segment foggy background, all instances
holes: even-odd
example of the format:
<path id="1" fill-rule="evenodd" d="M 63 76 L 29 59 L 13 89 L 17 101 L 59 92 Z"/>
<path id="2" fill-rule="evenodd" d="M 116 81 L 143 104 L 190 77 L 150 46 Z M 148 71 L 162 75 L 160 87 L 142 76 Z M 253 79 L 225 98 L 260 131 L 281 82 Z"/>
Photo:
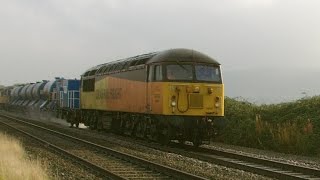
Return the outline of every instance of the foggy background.
<path id="1" fill-rule="evenodd" d="M 222 65 L 225 87 L 225 95 L 231 97 L 241 97 L 255 103 L 274 103 L 293 100 L 299 98 L 320 94 L 320 26 L 320 1 L 314 0 L 165 0 L 48 0 L 0 0 L 0 85 L 8 85 L 40 81 L 46 79 L 51 81 L 54 77 L 77 78 L 87 69 L 93 66 L 113 60 L 137 55 L 145 53 L 173 48 L 190 48 L 204 53 L 219 61 Z"/>

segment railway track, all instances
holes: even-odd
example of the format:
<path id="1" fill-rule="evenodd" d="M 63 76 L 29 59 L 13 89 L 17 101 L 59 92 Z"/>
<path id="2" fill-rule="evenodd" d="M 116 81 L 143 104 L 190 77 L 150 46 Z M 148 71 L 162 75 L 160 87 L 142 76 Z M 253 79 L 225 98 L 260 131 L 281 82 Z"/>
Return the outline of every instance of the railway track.
<path id="1" fill-rule="evenodd" d="M 243 170 L 270 177 L 280 179 L 305 179 L 320 180 L 320 170 L 318 169 L 311 168 L 300 166 L 290 164 L 281 162 L 254 157 L 249 156 L 240 154 L 211 149 L 205 148 L 197 148 L 190 146 L 184 145 L 184 148 L 188 150 L 188 152 L 193 152 L 191 156 L 205 161 L 214 163 L 225 166 Z"/>
<path id="2" fill-rule="evenodd" d="M 159 145 L 155 143 L 145 143 L 142 141 L 138 141 L 139 144 L 163 151 L 179 154 L 192 158 L 198 159 L 207 162 L 229 167 L 246 171 L 265 176 L 273 178 L 282 179 L 287 179 L 320 180 L 320 170 L 312 168 L 304 167 L 281 162 L 254 157 L 241 154 L 228 152 L 224 151 L 200 147 L 196 147 L 188 145 L 183 145 L 176 143 L 171 143 L 168 147 L 164 147 Z"/>
<path id="3" fill-rule="evenodd" d="M 171 143 L 170 146 L 165 147 L 160 145 L 156 143 L 152 143 L 141 140 L 133 140 L 129 137 L 130 141 L 134 141 L 135 144 L 139 144 L 153 149 L 157 149 L 161 151 L 173 153 L 182 155 L 188 157 L 198 159 L 207 162 L 221 165 L 250 172 L 257 174 L 279 179 L 309 179 L 320 180 L 320 170 L 316 169 L 310 168 L 269 160 L 248 156 L 240 154 L 221 151 L 205 148 L 196 148 L 192 146 L 185 145 L 181 145 L 176 143 Z M 118 138 L 128 141 L 128 137 L 118 136 Z"/>
<path id="4" fill-rule="evenodd" d="M 27 136 L 36 140 L 43 144 L 48 148 L 52 149 L 59 154 L 72 160 L 96 173 L 100 177 L 113 179 L 205 179 L 205 178 L 190 174 L 182 171 L 158 164 L 149 161 L 124 153 L 119 152 L 106 147 L 59 132 L 22 120 L 18 118 L 0 114 L 0 123 L 22 133 Z M 76 153 L 74 152 L 80 149 L 83 151 L 90 151 L 96 155 L 103 152 L 104 156 L 96 156 L 92 159 L 99 159 L 99 161 L 95 161 L 89 158 L 90 160 Z M 41 139 L 38 135 L 33 135 L 35 131 L 42 132 Z M 26 127 L 32 128 L 32 133 L 30 130 L 26 130 Z M 71 142 L 75 143 L 71 147 L 65 144 L 72 144 Z M 45 135 L 43 134 L 50 134 L 50 136 Z M 86 149 L 82 150 L 85 145 Z M 61 141 L 65 141 L 63 145 Z"/>

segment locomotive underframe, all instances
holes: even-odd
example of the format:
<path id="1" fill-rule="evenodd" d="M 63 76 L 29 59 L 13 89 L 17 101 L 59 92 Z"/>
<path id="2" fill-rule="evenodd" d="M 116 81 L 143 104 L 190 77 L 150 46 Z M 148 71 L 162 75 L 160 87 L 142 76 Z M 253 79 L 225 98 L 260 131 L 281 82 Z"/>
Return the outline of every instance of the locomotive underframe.
<path id="1" fill-rule="evenodd" d="M 104 130 L 116 133 L 157 141 L 166 144 L 171 140 L 177 140 L 182 143 L 186 141 L 192 142 L 196 146 L 209 143 L 214 134 L 217 134 L 214 124 L 213 117 L 189 116 L 172 116 L 156 115 L 144 114 L 121 112 L 113 112 L 90 110 L 83 110 L 79 111 L 67 112 L 70 114 L 66 120 L 72 124 L 78 125 L 80 123 L 84 123 L 84 125 L 88 126 L 92 129 Z"/>

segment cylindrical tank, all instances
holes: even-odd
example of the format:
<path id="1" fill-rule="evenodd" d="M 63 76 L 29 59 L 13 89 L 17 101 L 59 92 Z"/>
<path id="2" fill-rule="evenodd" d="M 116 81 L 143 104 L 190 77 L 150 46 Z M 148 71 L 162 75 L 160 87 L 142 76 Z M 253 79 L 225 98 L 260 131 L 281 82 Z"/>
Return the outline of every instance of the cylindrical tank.
<path id="1" fill-rule="evenodd" d="M 24 86 L 23 87 L 19 95 L 20 98 L 25 99 L 27 98 L 27 93 L 26 95 L 27 91 L 27 90 L 30 85 L 30 84 Z"/>
<path id="2" fill-rule="evenodd" d="M 16 91 L 18 87 L 14 87 L 11 92 L 10 95 L 13 99 L 14 96 L 14 92 Z"/>
<path id="3" fill-rule="evenodd" d="M 32 92 L 33 92 L 33 88 L 34 88 L 36 84 L 32 84 L 27 88 L 26 93 L 27 100 L 28 99 L 30 100 L 33 99 Z"/>
<path id="4" fill-rule="evenodd" d="M 14 89 L 12 92 L 12 96 L 14 99 L 18 99 L 19 98 L 19 94 L 23 87 L 24 86 L 19 86 L 15 88 Z"/>
<path id="5" fill-rule="evenodd" d="M 41 98 L 45 99 L 49 99 L 50 98 L 50 94 L 56 86 L 56 81 L 49 81 L 44 87 L 42 92 L 39 94 L 41 94 Z"/>
<path id="6" fill-rule="evenodd" d="M 32 91 L 32 95 L 33 99 L 37 100 L 40 99 L 40 93 L 43 89 L 45 85 L 48 81 L 42 81 L 44 82 L 40 82 L 36 83 Z"/>

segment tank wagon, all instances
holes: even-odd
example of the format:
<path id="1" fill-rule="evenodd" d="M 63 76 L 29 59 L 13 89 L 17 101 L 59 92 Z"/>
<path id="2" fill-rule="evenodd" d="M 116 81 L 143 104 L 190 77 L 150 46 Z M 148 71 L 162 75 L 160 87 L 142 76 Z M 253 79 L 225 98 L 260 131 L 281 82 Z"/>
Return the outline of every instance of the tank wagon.
<path id="1" fill-rule="evenodd" d="M 20 95 L 20 96 L 22 100 L 21 101 L 18 105 L 23 106 L 27 106 L 31 101 L 31 97 L 30 99 L 32 88 L 33 90 L 34 85 L 32 82 L 31 84 L 25 85 L 22 89 Z"/>
<path id="2" fill-rule="evenodd" d="M 41 93 L 43 93 L 44 88 L 47 83 L 48 85 L 48 81 L 44 81 L 42 82 L 41 82 L 25 84 L 18 85 L 13 88 L 10 95 L 11 99 L 9 103 L 9 105 L 13 107 L 14 108 L 18 108 L 22 110 L 28 108 L 36 109 L 40 107 L 43 103 L 47 101 L 45 98 L 47 97 L 41 97 Z"/>
<path id="3" fill-rule="evenodd" d="M 13 105 L 17 105 L 19 101 L 20 103 L 21 99 L 19 95 L 23 87 L 23 85 L 19 85 L 19 86 L 14 87 L 14 89 L 12 90 L 10 95 L 11 99 L 10 103 L 8 104 Z"/>
<path id="4" fill-rule="evenodd" d="M 220 63 L 214 59 L 206 55 L 196 51 L 187 49 L 172 49 L 164 51 L 146 54 L 99 65 L 89 69 L 81 76 L 81 87 L 80 91 L 81 105 L 81 116 L 80 121 L 94 129 L 106 129 L 117 132 L 156 140 L 166 143 L 170 140 L 175 139 L 179 140 L 180 142 L 191 141 L 197 146 L 204 143 L 209 142 L 209 138 L 213 136 L 215 120 L 220 117 L 224 116 L 224 87 L 221 74 Z"/>
<path id="5" fill-rule="evenodd" d="M 56 96 L 54 92 L 54 91 L 56 88 L 58 79 L 57 78 L 53 81 L 48 81 L 44 86 L 42 91 L 40 91 L 40 97 L 41 101 L 39 102 L 40 106 L 40 110 L 45 111 L 47 111 L 54 110 L 55 104 L 54 104 L 56 100 Z"/>
<path id="6" fill-rule="evenodd" d="M 61 78 L 57 78 L 53 81 L 46 81 L 28 84 L 16 86 L 10 93 L 11 100 L 9 103 L 13 108 L 17 108 L 21 110 L 36 110 L 43 111 L 58 112 L 62 114 L 66 114 L 68 107 L 68 111 L 74 111 L 75 109 L 79 109 L 80 105 L 79 106 L 80 101 L 79 97 L 80 81 L 78 80 L 69 80 Z"/>
<path id="7" fill-rule="evenodd" d="M 31 101 L 28 105 L 29 107 L 38 108 L 44 103 L 45 99 L 46 98 L 41 98 L 41 92 L 43 91 L 44 87 L 47 83 L 47 82 L 49 82 L 44 80 L 43 82 L 39 82 L 35 83 L 33 89 L 32 87 L 31 96 Z"/>

